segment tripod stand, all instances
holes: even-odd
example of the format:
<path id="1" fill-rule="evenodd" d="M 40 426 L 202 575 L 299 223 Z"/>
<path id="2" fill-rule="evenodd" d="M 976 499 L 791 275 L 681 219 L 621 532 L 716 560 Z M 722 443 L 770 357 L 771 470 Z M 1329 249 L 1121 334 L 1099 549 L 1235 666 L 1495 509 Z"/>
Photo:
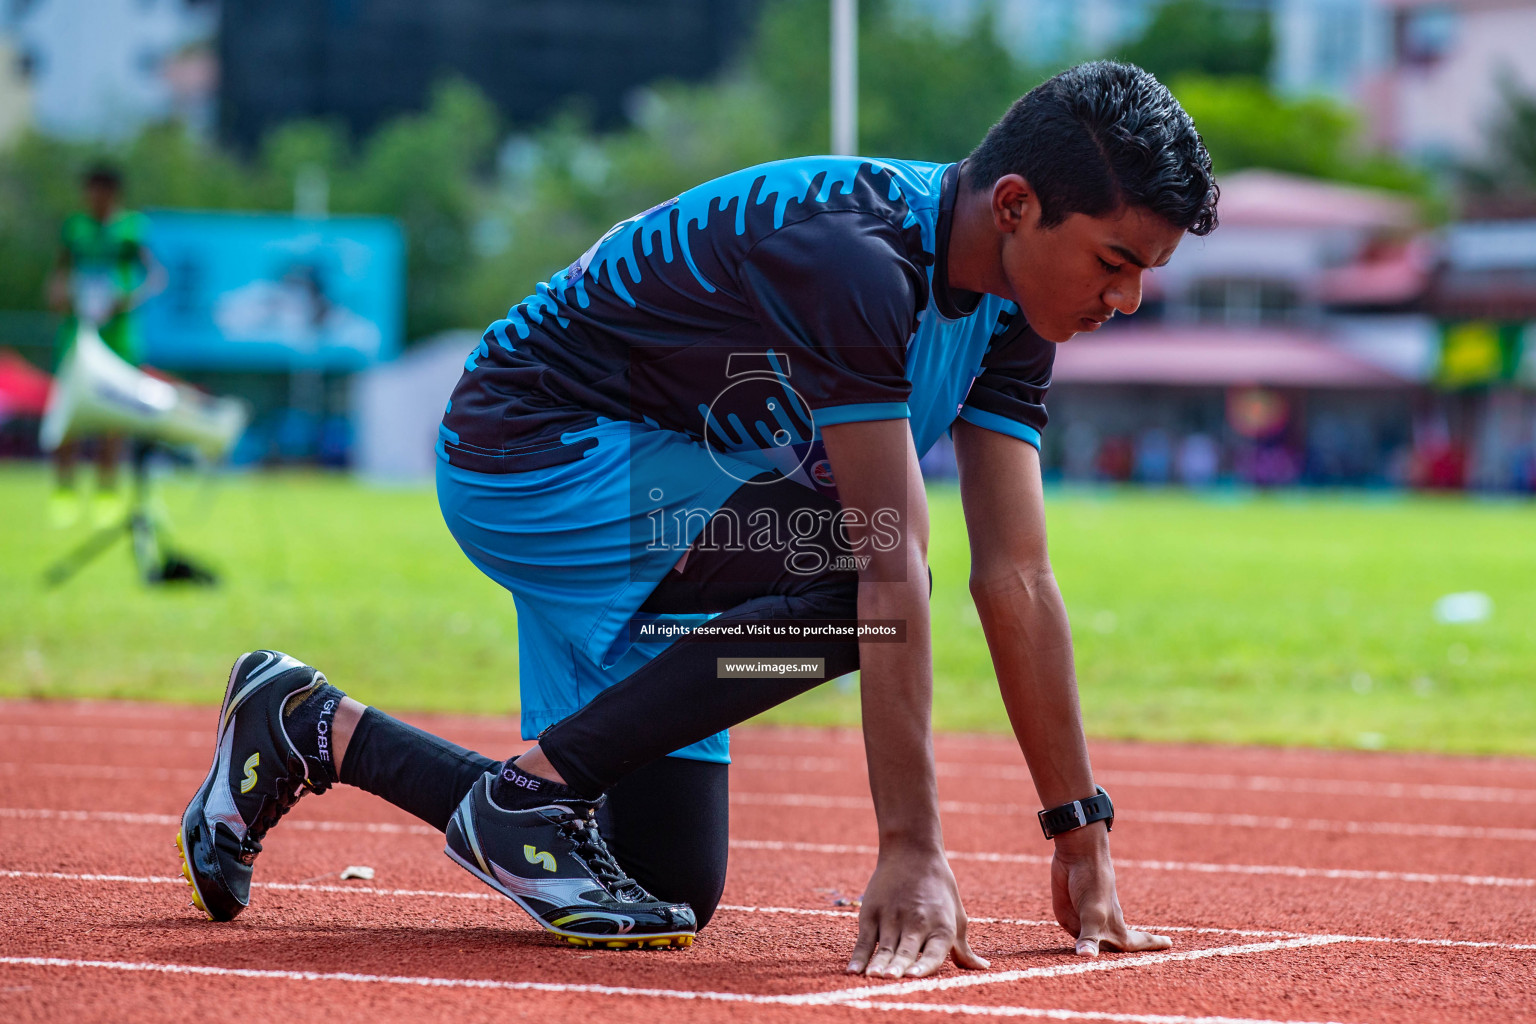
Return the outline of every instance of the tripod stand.
<path id="1" fill-rule="evenodd" d="M 128 512 L 122 521 L 99 529 L 47 569 L 44 574 L 44 584 L 50 587 L 62 585 L 115 544 L 120 537 L 127 535 L 141 579 L 147 584 L 182 582 L 212 586 L 218 580 L 211 571 L 169 550 L 161 541 L 160 529 L 149 510 L 148 461 L 155 447 L 152 441 L 134 440 L 131 450 L 132 482 Z"/>

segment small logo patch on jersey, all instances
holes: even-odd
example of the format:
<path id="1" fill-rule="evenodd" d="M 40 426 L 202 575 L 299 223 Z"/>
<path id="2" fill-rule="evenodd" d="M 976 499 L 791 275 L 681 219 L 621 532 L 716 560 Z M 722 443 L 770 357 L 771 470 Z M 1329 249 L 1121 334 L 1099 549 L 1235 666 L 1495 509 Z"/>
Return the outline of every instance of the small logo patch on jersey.
<path id="1" fill-rule="evenodd" d="M 251 755 L 244 764 L 244 777 L 240 789 L 241 794 L 247 793 L 256 786 L 258 779 L 256 769 L 260 763 L 260 757 L 259 752 Z"/>
<path id="2" fill-rule="evenodd" d="M 567 284 L 574 284 L 586 274 L 598 251 L 601 246 L 629 226 L 643 219 L 650 214 L 673 205 L 679 201 L 679 197 L 672 197 L 634 216 L 616 223 L 573 263 L 566 270 Z"/>
<path id="3" fill-rule="evenodd" d="M 810 473 L 814 481 L 821 486 L 834 486 L 834 477 L 828 460 L 820 460 L 811 466 Z"/>
<path id="4" fill-rule="evenodd" d="M 545 870 L 552 873 L 557 870 L 555 858 L 550 852 L 537 850 L 534 845 L 525 845 L 524 850 L 526 860 L 531 864 L 541 864 Z"/>

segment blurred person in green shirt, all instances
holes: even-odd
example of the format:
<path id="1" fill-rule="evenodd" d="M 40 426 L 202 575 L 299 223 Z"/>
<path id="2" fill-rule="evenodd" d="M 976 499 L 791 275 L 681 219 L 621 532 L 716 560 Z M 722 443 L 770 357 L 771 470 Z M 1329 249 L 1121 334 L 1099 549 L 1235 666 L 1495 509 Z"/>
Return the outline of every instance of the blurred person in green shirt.
<path id="1" fill-rule="evenodd" d="M 71 214 L 63 221 L 59 254 L 48 284 L 49 307 L 65 315 L 55 344 L 55 370 L 62 364 L 83 326 L 94 326 L 109 349 L 134 367 L 142 359 L 141 342 L 133 310 L 163 287 L 165 274 L 145 243 L 148 221 L 143 214 L 122 207 L 123 179 L 118 169 L 101 163 L 88 170 L 82 181 L 84 208 Z M 125 514 L 125 504 L 117 485 L 117 469 L 123 450 L 122 437 L 108 435 L 97 439 L 96 458 L 98 477 L 94 514 L 97 525 L 107 526 Z M 76 465 L 81 451 L 78 438 L 65 441 L 55 452 L 57 483 L 50 505 L 50 519 L 57 528 L 72 526 L 79 516 L 80 502 L 76 487 Z"/>

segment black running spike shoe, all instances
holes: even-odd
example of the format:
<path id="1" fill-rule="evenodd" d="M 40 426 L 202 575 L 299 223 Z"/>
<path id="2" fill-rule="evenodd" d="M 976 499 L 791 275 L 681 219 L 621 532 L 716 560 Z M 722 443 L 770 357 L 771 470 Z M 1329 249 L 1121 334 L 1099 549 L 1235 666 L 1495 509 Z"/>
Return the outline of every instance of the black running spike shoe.
<path id="1" fill-rule="evenodd" d="M 253 865 L 265 834 L 306 791 L 323 792 L 333 781 L 312 770 L 283 727 L 284 708 L 291 701 L 295 704 L 326 683 L 323 674 L 289 656 L 276 651 L 256 651 L 240 656 L 231 671 L 219 719 L 214 760 L 209 774 L 185 810 L 176 841 L 182 860 L 182 871 L 193 890 L 193 903 L 213 921 L 230 921 L 248 905 Z"/>
<path id="2" fill-rule="evenodd" d="M 515 902 L 541 926 L 577 946 L 619 949 L 683 947 L 691 945 L 696 931 L 696 917 L 687 903 L 662 903 L 620 869 L 600 835 L 595 815 L 602 798 L 592 801 L 562 798 L 542 806 L 508 810 L 493 802 L 488 788 L 496 775 L 494 769 L 475 783 L 456 810 L 447 827 L 445 853 L 472 874 Z"/>

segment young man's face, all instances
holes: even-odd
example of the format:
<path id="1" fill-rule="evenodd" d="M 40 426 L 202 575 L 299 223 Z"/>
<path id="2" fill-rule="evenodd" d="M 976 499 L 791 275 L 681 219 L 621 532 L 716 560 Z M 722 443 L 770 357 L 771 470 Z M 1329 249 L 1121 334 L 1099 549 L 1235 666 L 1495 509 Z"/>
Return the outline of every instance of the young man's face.
<path id="1" fill-rule="evenodd" d="M 1115 313 L 1130 315 L 1140 306 L 1143 273 L 1168 262 L 1185 231 L 1142 207 L 1127 207 L 1098 218 L 1075 212 L 1051 228 L 1040 227 L 1040 203 L 1021 177 L 1000 180 L 994 194 L 994 223 L 1005 233 L 1001 252 L 1003 277 L 1033 329 L 1047 340 L 1063 343 L 1079 332 L 1096 330 Z"/>

